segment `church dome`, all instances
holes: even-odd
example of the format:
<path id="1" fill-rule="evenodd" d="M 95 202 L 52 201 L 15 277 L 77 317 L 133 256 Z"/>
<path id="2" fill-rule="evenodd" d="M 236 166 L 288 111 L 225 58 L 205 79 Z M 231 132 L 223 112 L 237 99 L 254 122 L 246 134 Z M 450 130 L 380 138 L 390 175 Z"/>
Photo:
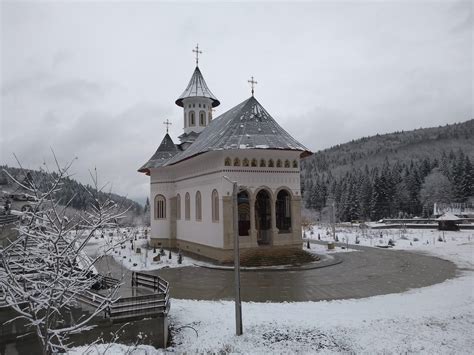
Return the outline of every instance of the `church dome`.
<path id="1" fill-rule="evenodd" d="M 211 99 L 212 103 L 212 107 L 216 107 L 221 104 L 218 99 L 214 96 L 208 87 L 205 81 L 199 68 L 197 66 L 186 88 L 179 98 L 175 102 L 177 106 L 183 107 L 183 100 L 187 98 L 202 97 L 206 98 Z"/>

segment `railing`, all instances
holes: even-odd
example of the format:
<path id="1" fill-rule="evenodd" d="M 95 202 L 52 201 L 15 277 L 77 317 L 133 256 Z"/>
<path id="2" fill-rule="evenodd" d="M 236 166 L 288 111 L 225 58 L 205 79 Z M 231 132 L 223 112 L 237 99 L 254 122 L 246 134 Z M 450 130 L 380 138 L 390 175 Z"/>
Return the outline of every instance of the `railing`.
<path id="1" fill-rule="evenodd" d="M 0 215 L 0 225 L 5 225 L 13 223 L 17 221 L 18 221 L 19 217 L 17 215 L 13 215 L 9 214 L 10 215 Z"/>
<path id="2" fill-rule="evenodd" d="M 153 289 L 154 292 L 169 293 L 169 283 L 157 276 L 138 272 L 133 272 L 132 275 L 131 287 L 137 287 L 142 286 L 148 288 Z"/>
<path id="3" fill-rule="evenodd" d="M 155 293 L 148 295 L 144 295 L 120 298 L 110 303 L 104 310 L 104 318 L 110 318 L 113 320 L 120 320 L 134 318 L 154 317 L 161 316 L 166 316 L 170 308 L 169 293 L 169 286 L 168 282 L 156 276 L 147 274 L 134 272 L 132 275 L 132 287 L 144 287 L 153 289 Z M 90 291 L 86 291 L 75 295 L 76 300 L 86 305 L 96 308 L 100 307 L 105 302 L 107 302 L 105 297 L 97 293 Z M 104 276 L 103 278 L 112 283 L 115 279 L 109 278 Z"/>

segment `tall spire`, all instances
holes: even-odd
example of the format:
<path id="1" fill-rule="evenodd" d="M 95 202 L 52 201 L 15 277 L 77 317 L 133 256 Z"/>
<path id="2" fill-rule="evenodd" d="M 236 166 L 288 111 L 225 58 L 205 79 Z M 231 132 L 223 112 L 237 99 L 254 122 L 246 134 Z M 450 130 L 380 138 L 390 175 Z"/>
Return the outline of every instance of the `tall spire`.
<path id="1" fill-rule="evenodd" d="M 183 107 L 183 100 L 188 98 L 199 97 L 208 98 L 212 100 L 212 107 L 217 107 L 220 103 L 218 99 L 214 96 L 208 87 L 199 68 L 200 67 L 196 67 L 192 76 L 185 90 L 175 102 L 177 106 Z"/>

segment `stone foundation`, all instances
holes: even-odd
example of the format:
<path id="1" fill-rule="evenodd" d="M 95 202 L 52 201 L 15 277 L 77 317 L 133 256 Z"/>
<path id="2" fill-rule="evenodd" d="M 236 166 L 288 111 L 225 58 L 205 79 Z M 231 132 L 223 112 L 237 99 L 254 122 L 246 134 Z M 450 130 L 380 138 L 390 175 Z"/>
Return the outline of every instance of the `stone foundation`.
<path id="1" fill-rule="evenodd" d="M 196 243 L 178 239 L 158 238 L 151 238 L 150 243 L 151 247 L 159 247 L 179 249 L 187 253 L 193 254 L 214 260 L 220 263 L 233 263 L 234 257 L 234 252 L 233 248 L 226 248 L 228 249 L 212 247 Z M 269 246 L 245 247 L 245 244 L 240 247 L 241 258 L 247 257 L 263 249 L 271 250 L 272 249 L 301 249 L 302 241 L 291 241 L 281 245 L 276 244 Z M 244 239 L 247 237 L 240 237 Z"/>

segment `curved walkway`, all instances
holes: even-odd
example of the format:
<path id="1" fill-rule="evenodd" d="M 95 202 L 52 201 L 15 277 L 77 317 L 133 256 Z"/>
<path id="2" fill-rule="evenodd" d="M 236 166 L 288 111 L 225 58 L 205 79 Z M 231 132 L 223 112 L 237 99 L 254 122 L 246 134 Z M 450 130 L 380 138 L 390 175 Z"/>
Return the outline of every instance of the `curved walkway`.
<path id="1" fill-rule="evenodd" d="M 442 282 L 456 275 L 456 266 L 451 262 L 431 256 L 405 251 L 358 247 L 358 252 L 337 253 L 343 262 L 334 266 L 316 269 L 295 271 L 258 271 L 241 273 L 241 292 L 243 301 L 265 302 L 337 300 L 335 299 L 361 298 L 392 293 L 397 293 Z M 195 267 L 181 267 L 183 268 L 164 269 L 146 272 L 158 275 L 170 282 L 171 297 L 182 299 L 213 300 L 232 300 L 234 293 L 234 275 L 232 271 Z M 125 275 L 124 283 L 129 286 L 129 276 Z"/>

